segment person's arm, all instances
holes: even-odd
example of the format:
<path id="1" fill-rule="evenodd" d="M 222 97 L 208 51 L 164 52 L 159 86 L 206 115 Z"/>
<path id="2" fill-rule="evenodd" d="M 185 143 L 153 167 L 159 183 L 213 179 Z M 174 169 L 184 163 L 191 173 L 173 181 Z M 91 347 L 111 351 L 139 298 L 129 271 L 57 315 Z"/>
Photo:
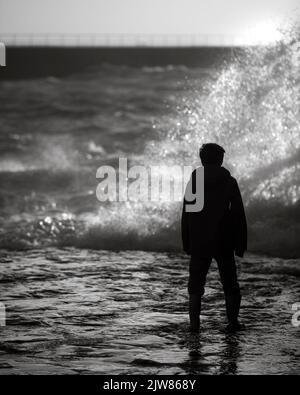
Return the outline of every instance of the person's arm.
<path id="1" fill-rule="evenodd" d="M 184 198 L 182 209 L 181 222 L 181 233 L 182 239 L 183 249 L 189 256 L 190 252 L 189 232 L 188 221 L 188 215 L 186 211 L 185 210 L 185 206 L 186 202 Z"/>
<path id="2" fill-rule="evenodd" d="M 237 256 L 242 257 L 247 249 L 247 224 L 245 212 L 241 194 L 239 188 L 237 181 L 234 179 L 233 185 L 233 189 L 231 199 L 231 210 L 233 215 L 234 227 L 234 234 L 235 252 Z"/>

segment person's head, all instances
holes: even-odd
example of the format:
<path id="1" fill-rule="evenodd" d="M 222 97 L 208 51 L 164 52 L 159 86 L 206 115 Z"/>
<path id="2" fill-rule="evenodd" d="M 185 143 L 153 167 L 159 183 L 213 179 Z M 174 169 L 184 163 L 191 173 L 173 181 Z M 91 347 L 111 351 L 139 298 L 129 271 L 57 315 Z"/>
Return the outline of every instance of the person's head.
<path id="1" fill-rule="evenodd" d="M 202 145 L 199 151 L 200 158 L 203 166 L 210 165 L 220 166 L 222 165 L 225 151 L 221 146 L 215 143 L 208 143 Z"/>

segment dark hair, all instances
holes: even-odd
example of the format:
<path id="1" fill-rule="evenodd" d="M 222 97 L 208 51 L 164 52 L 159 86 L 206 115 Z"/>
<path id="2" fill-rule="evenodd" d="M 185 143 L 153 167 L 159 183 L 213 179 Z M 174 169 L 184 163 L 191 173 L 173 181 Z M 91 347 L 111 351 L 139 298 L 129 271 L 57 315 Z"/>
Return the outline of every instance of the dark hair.
<path id="1" fill-rule="evenodd" d="M 200 158 L 203 165 L 215 165 L 220 166 L 222 165 L 225 151 L 221 146 L 215 143 L 208 143 L 202 145 L 199 151 Z"/>

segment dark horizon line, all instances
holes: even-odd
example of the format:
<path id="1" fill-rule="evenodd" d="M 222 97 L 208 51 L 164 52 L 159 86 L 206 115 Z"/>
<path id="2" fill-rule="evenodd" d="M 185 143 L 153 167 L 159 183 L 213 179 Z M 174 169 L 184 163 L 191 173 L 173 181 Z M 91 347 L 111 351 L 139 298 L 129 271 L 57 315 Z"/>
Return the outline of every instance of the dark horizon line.
<path id="1" fill-rule="evenodd" d="M 63 76 L 78 72 L 82 72 L 88 70 L 92 67 L 97 67 L 102 64 L 119 65 L 125 65 L 131 67 L 156 66 L 181 65 L 185 65 L 189 67 L 202 67 L 207 68 L 216 67 L 224 62 L 233 58 L 244 49 L 240 47 L 147 47 L 53 47 L 46 46 L 40 47 L 35 46 L 29 47 L 19 46 L 21 47 L 7 47 L 6 54 L 6 67 L 0 68 L 0 80 L 20 78 L 33 78 L 49 76 Z"/>

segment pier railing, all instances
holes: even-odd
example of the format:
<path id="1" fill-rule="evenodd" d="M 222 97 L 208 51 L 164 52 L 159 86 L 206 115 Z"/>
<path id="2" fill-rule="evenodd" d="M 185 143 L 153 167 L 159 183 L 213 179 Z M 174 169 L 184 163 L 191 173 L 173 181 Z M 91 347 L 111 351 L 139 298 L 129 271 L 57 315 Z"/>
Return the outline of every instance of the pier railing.
<path id="1" fill-rule="evenodd" d="M 36 34 L 32 33 L 20 34 L 0 33 L 0 42 L 2 42 L 7 46 L 54 46 L 77 47 L 142 47 L 188 47 L 211 46 L 233 46 L 248 45 L 243 37 L 228 35 L 206 35 L 184 34 L 90 34 L 86 33 L 78 34 Z M 261 45 L 258 41 L 255 45 Z"/>

